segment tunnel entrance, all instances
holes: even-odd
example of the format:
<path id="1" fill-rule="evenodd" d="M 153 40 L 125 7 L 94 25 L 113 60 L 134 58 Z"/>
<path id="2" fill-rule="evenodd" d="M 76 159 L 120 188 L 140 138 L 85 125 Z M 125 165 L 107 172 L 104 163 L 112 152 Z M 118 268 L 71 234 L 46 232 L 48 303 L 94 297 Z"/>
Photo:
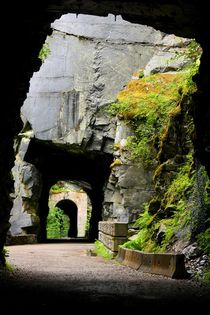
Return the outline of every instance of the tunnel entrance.
<path id="1" fill-rule="evenodd" d="M 113 158 L 111 154 L 107 154 L 96 152 L 87 152 L 75 147 L 57 146 L 52 143 L 34 139 L 30 143 L 25 159 L 29 163 L 34 165 L 41 175 L 42 188 L 39 200 L 39 210 L 40 228 L 38 238 L 42 242 L 47 240 L 47 219 L 49 212 L 50 189 L 56 183 L 62 181 L 71 182 L 77 185 L 80 189 L 77 194 L 82 193 L 89 200 L 86 205 L 86 209 L 80 209 L 76 202 L 68 198 L 68 193 L 62 195 L 67 199 L 58 200 L 55 204 L 56 207 L 62 210 L 64 214 L 68 216 L 70 222 L 70 226 L 67 237 L 83 237 L 91 241 L 97 238 L 98 230 L 98 223 L 102 218 L 102 205 L 104 198 L 104 186 L 107 182 L 110 174 L 110 165 Z M 82 234 L 85 229 L 80 227 L 82 219 L 79 216 L 79 212 L 84 211 L 86 211 L 86 217 L 89 216 L 85 223 L 88 227 L 86 226 L 85 234 Z M 87 208 L 91 205 L 91 211 L 87 212 Z"/>
<path id="2" fill-rule="evenodd" d="M 50 188 L 48 205 L 49 207 L 49 212 L 47 218 L 47 239 L 62 238 L 83 238 L 87 239 L 89 234 L 89 223 L 92 212 L 92 207 L 90 199 L 87 194 L 84 190 L 81 185 L 91 188 L 89 184 L 85 182 L 80 183 L 73 181 L 59 181 Z"/>
<path id="3" fill-rule="evenodd" d="M 43 64 L 38 72 L 33 74 L 28 95 L 21 109 L 22 118 L 24 125 L 16 143 L 17 158 L 14 171 L 16 183 L 15 205 L 13 209 L 13 233 L 23 233 L 35 225 L 39 242 L 47 240 L 46 228 L 49 209 L 49 190 L 58 180 L 78 182 L 90 198 L 92 209 L 89 225 L 88 237 L 91 241 L 98 237 L 98 222 L 101 220 L 127 223 L 131 226 L 144 210 L 144 204 L 154 195 L 153 168 L 148 173 L 142 162 L 140 155 L 148 152 L 149 136 L 157 127 L 153 116 L 149 117 L 148 124 L 143 130 L 141 125 L 135 130 L 135 123 L 147 122 L 148 113 L 142 110 L 143 119 L 137 119 L 138 108 L 141 101 L 130 103 L 128 90 L 122 98 L 122 112 L 110 114 L 110 105 L 119 105 L 119 91 L 124 93 L 123 88 L 130 82 L 134 92 L 139 86 L 139 90 L 150 91 L 147 96 L 150 103 L 150 96 L 155 92 L 143 84 L 141 89 L 139 80 L 157 73 L 169 72 L 165 77 L 172 77 L 171 72 L 176 72 L 188 65 L 189 59 L 179 57 L 179 49 L 185 49 L 189 41 L 172 35 L 168 35 L 144 25 L 136 25 L 123 20 L 121 16 L 114 16 L 110 14 L 106 17 L 67 14 L 52 23 L 53 33 L 46 40 L 43 52 Z M 133 147 L 126 146 L 130 139 L 136 138 L 135 131 L 139 138 L 143 137 L 143 142 L 134 143 L 134 150 L 140 158 L 140 163 L 135 162 L 128 156 Z M 146 156 L 146 162 L 154 159 L 154 165 L 159 162 L 154 158 Z M 131 117 L 130 124 L 124 117 Z M 76 235 L 76 226 L 75 228 L 71 235 Z M 16 217 L 20 218 L 18 227 Z M 154 149 L 159 149 L 158 142 Z M 136 98 L 139 93 L 134 93 Z"/>

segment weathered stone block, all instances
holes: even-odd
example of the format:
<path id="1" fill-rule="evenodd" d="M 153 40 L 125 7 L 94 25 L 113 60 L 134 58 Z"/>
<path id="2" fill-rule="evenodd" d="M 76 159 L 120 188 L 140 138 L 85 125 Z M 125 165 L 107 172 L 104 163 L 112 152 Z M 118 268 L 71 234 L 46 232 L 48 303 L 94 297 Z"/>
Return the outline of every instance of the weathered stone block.
<path id="1" fill-rule="evenodd" d="M 128 224 L 123 222 L 118 222 L 104 221 L 100 221 L 99 224 L 99 231 L 100 231 L 106 234 L 117 237 L 127 237 L 128 229 Z"/>
<path id="2" fill-rule="evenodd" d="M 114 237 L 110 235 L 105 234 L 101 232 L 99 232 L 99 240 L 109 249 L 113 252 L 117 252 L 118 250 L 119 245 L 122 245 L 127 239 L 124 237 Z"/>
<path id="3" fill-rule="evenodd" d="M 29 244 L 33 244 L 37 243 L 37 235 L 33 234 L 28 234 L 26 235 L 19 235 L 8 237 L 6 243 L 8 245 L 18 245 Z"/>

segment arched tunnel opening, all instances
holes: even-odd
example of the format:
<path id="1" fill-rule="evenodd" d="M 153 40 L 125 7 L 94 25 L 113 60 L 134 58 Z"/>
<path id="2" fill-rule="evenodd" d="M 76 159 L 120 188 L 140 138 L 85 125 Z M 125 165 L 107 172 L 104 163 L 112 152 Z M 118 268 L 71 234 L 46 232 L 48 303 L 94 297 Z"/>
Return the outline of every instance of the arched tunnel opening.
<path id="1" fill-rule="evenodd" d="M 49 204 L 49 210 L 47 218 L 47 240 L 57 239 L 64 240 L 76 239 L 82 241 L 89 240 L 89 223 L 92 213 L 92 207 L 90 199 L 88 195 L 84 190 L 91 190 L 91 186 L 87 182 L 69 181 L 59 181 L 50 188 L 49 199 L 48 206 Z"/>
<path id="2" fill-rule="evenodd" d="M 40 141 L 35 139 L 30 142 L 30 144 L 24 160 L 34 165 L 41 174 L 42 182 L 42 186 L 38 209 L 40 221 L 40 226 L 38 234 L 38 240 L 43 242 L 47 240 L 46 230 L 47 218 L 49 211 L 49 207 L 48 203 L 50 187 L 59 180 L 68 180 L 80 182 L 83 189 L 87 194 L 90 199 L 92 207 L 91 216 L 89 222 L 88 240 L 93 241 L 97 238 L 98 232 L 98 223 L 102 218 L 102 205 L 104 198 L 104 186 L 108 179 L 110 174 L 110 165 L 113 159 L 112 155 L 96 152 L 86 152 L 75 147 L 73 148 L 59 145 L 57 146 L 50 142 Z M 69 204 L 75 213 L 71 215 L 69 211 L 70 220 L 74 222 L 69 236 L 75 237 L 77 234 L 76 213 L 76 207 L 72 202 L 63 200 L 56 205 L 68 213 Z M 83 182 L 90 184 L 84 186 Z"/>

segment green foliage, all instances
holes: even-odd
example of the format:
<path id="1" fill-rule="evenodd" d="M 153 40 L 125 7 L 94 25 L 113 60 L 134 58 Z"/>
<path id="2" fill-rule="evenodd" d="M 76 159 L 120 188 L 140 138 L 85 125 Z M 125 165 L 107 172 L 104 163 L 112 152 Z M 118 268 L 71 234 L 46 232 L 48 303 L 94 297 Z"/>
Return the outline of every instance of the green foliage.
<path id="1" fill-rule="evenodd" d="M 203 277 L 204 279 L 203 278 L 204 281 L 205 282 L 210 283 L 210 266 L 208 269 L 207 267 L 204 271 L 204 273 Z"/>
<path id="2" fill-rule="evenodd" d="M 148 205 L 146 202 L 144 205 L 144 212 L 140 214 L 134 225 L 135 226 L 139 226 L 139 232 L 136 239 L 131 241 L 128 241 L 123 244 L 123 247 L 136 250 L 145 251 L 149 252 L 154 251 L 157 246 L 157 244 L 152 240 L 152 236 L 154 231 L 154 226 L 151 225 L 151 224 L 153 220 L 153 216 L 149 213 L 148 209 Z"/>
<path id="3" fill-rule="evenodd" d="M 65 188 L 62 183 L 59 183 L 59 182 L 55 184 L 50 188 L 50 193 L 56 194 L 57 193 L 66 192 L 71 190 L 66 188 Z"/>
<path id="4" fill-rule="evenodd" d="M 102 256 L 104 258 L 109 259 L 113 259 L 114 256 L 113 255 L 104 245 L 101 241 L 97 240 L 95 240 L 94 245 L 95 247 L 95 251 L 98 256 Z"/>
<path id="5" fill-rule="evenodd" d="M 161 144 L 162 138 L 172 117 L 181 114 L 181 102 L 186 95 L 190 95 L 196 92 L 197 87 L 193 79 L 194 75 L 199 72 L 200 58 L 202 52 L 200 45 L 195 40 L 191 40 L 185 49 L 180 52 L 180 49 L 174 58 L 178 58 L 182 56 L 190 61 L 184 71 L 180 71 L 175 73 L 158 73 L 145 77 L 142 75 L 142 71 L 139 72 L 139 79 L 131 80 L 128 84 L 118 95 L 116 101 L 109 107 L 108 112 L 112 115 L 117 115 L 120 119 L 124 119 L 133 129 L 135 135 L 128 138 L 127 147 L 131 159 L 142 163 L 145 169 L 156 167 L 155 155 Z"/>
<path id="6" fill-rule="evenodd" d="M 200 165 L 196 165 L 196 170 L 194 176 L 195 182 L 194 180 L 194 185 L 191 192 L 191 228 L 192 238 L 195 242 L 198 236 L 204 242 L 205 238 L 208 237 L 208 232 L 209 231 L 205 232 L 210 226 L 209 216 L 210 212 L 210 192 L 209 188 L 210 182 L 209 178 L 204 166 Z M 204 247 L 205 246 L 201 246 L 203 251 Z"/>
<path id="7" fill-rule="evenodd" d="M 133 128 L 134 136 L 129 137 L 127 143 L 127 148 L 130 153 L 130 158 L 133 160 L 140 161 L 145 168 L 150 168 L 155 166 L 155 157 L 156 153 L 155 148 L 160 147 L 162 137 L 172 117 L 179 114 L 181 111 L 180 103 L 185 95 L 192 94 L 196 91 L 196 86 L 192 79 L 194 72 L 194 66 L 193 66 L 184 72 L 170 73 L 161 73 L 155 74 L 136 80 L 130 81 L 126 88 L 118 94 L 117 100 L 115 103 L 111 104 L 108 110 L 111 115 L 116 115 L 120 118 L 123 119 Z"/>
<path id="8" fill-rule="evenodd" d="M 191 174 L 192 162 L 192 154 L 189 154 L 186 158 L 185 163 L 181 166 L 179 168 L 176 175 L 167 188 L 165 193 L 162 198 L 159 211 L 153 216 L 149 211 L 149 204 L 145 202 L 144 208 L 144 212 L 140 214 L 138 219 L 136 220 L 135 225 L 139 226 L 139 232 L 137 238 L 133 241 L 129 241 L 124 244 L 125 247 L 150 252 L 167 252 L 175 239 L 189 240 L 190 236 L 191 205 L 188 199 L 188 189 L 193 186 L 195 182 L 195 178 L 194 174 Z M 171 213 L 168 218 L 167 209 L 170 209 Z"/>
<path id="9" fill-rule="evenodd" d="M 87 207 L 87 220 L 85 226 L 85 236 L 88 237 L 90 228 L 90 222 L 92 211 L 92 207 L 88 206 L 90 207 Z"/>
<path id="10" fill-rule="evenodd" d="M 177 59 L 182 56 L 186 59 L 188 59 L 193 62 L 186 66 L 188 68 L 197 67 L 196 73 L 200 64 L 200 58 L 202 54 L 202 49 L 200 45 L 194 40 L 196 39 L 192 39 L 189 44 L 188 44 L 184 50 L 180 51 L 180 50 L 176 52 L 176 56 L 172 59 Z"/>
<path id="11" fill-rule="evenodd" d="M 63 211 L 57 207 L 53 207 L 55 208 L 50 208 L 50 210 L 47 219 L 47 238 L 59 238 L 66 237 L 68 236 L 69 224 L 69 217 L 63 213 Z"/>
<path id="12" fill-rule="evenodd" d="M 50 52 L 49 43 L 47 42 L 45 42 L 42 47 L 39 53 L 38 58 L 41 59 L 41 60 L 43 64 L 45 60 L 49 55 L 51 51 Z"/>
<path id="13" fill-rule="evenodd" d="M 150 169 L 155 166 L 155 162 L 154 158 L 155 154 L 154 149 L 150 143 L 148 138 L 146 137 L 141 138 L 141 140 L 138 140 L 138 137 L 134 136 L 130 136 L 127 138 L 127 142 L 126 147 L 129 152 L 131 152 L 130 159 L 133 160 L 141 162 L 144 168 L 146 169 Z"/>
<path id="14" fill-rule="evenodd" d="M 197 236 L 198 243 L 200 247 L 203 251 L 205 254 L 209 255 L 210 258 L 210 227 L 208 228 L 203 232 L 201 233 Z M 210 224 L 210 218 L 206 221 Z"/>
<path id="15" fill-rule="evenodd" d="M 165 193 L 162 195 L 160 208 L 155 214 L 151 215 L 149 208 L 149 203 L 145 203 L 144 211 L 135 222 L 135 226 L 139 226 L 139 232 L 137 237 L 135 240 L 126 242 L 123 246 L 133 249 L 149 252 L 165 252 L 169 251 L 171 247 L 176 240 L 180 240 L 187 241 L 191 240 L 195 230 L 197 231 L 201 231 L 196 237 L 199 246 L 202 252 L 210 256 L 210 219 L 208 219 L 210 207 L 210 193 L 209 188 L 210 182 L 203 165 L 195 169 L 192 152 L 185 157 L 185 161 L 177 170 L 176 174 L 165 189 Z M 202 223 L 205 217 L 206 219 L 204 226 Z M 170 214 L 167 213 L 168 209 L 170 210 Z M 208 278 L 208 271 L 206 276 Z"/>
<path id="16" fill-rule="evenodd" d="M 1 263 L 0 264 L 0 269 L 4 270 L 5 271 L 12 272 L 14 271 L 14 267 L 8 262 L 7 257 L 9 257 L 9 249 L 6 247 L 4 247 L 2 253 L 3 258 L 3 262 Z"/>
<path id="17" fill-rule="evenodd" d="M 193 39 L 188 45 L 185 51 L 185 56 L 187 56 L 187 57 L 195 62 L 198 60 L 200 60 L 200 57 L 202 53 L 202 49 L 200 45 L 197 43 L 195 39 Z"/>
<path id="18" fill-rule="evenodd" d="M 63 192 L 70 192 L 75 191 L 79 192 L 84 193 L 84 190 L 82 188 L 75 190 L 75 189 L 70 186 L 72 185 L 66 185 L 65 182 L 61 181 L 58 181 L 57 183 L 53 185 L 50 189 L 50 193 L 55 194 Z"/>
<path id="19" fill-rule="evenodd" d="M 205 252 L 209 252 L 209 230 L 201 223 L 208 217 L 207 213 L 210 208 L 210 185 L 205 176 L 201 175 L 202 170 L 195 167 L 191 142 L 191 136 L 195 129 L 189 112 L 190 108 L 189 104 L 191 97 L 197 90 L 194 80 L 194 75 L 199 72 L 201 48 L 194 40 L 180 53 L 178 52 L 176 58 L 182 56 L 190 61 L 183 71 L 171 73 L 158 73 L 146 77 L 135 75 L 135 79 L 131 80 L 125 88 L 118 94 L 116 102 L 110 106 L 109 113 L 125 121 L 133 130 L 133 135 L 127 138 L 127 149 L 131 159 L 141 163 L 145 169 L 156 170 L 154 178 L 156 191 L 154 210 L 150 208 L 150 204 L 145 204 L 144 212 L 137 219 L 136 224 L 140 228 L 136 239 L 126 242 L 123 246 L 133 249 L 151 252 L 168 252 L 176 240 L 189 241 L 192 237 L 193 232 L 203 231 L 199 238 L 201 246 Z M 176 152 L 170 151 L 174 130 L 180 120 L 186 130 L 186 137 L 183 141 L 183 150 L 177 153 L 177 159 L 175 160 Z M 164 154 L 163 150 L 169 150 L 168 154 Z"/>
<path id="20" fill-rule="evenodd" d="M 5 270 L 9 272 L 14 272 L 14 266 L 10 263 L 7 261 L 6 262 Z"/>
<path id="21" fill-rule="evenodd" d="M 193 158 L 192 153 L 190 153 L 186 156 L 185 161 L 185 163 L 178 168 L 177 173 L 175 177 L 172 181 L 167 190 L 164 196 L 164 200 L 166 201 L 166 207 L 171 205 L 176 202 L 181 201 L 184 196 L 185 191 L 190 187 L 191 187 L 191 189 L 195 179 L 193 175 L 192 173 L 191 175 L 191 170 L 193 162 Z"/>

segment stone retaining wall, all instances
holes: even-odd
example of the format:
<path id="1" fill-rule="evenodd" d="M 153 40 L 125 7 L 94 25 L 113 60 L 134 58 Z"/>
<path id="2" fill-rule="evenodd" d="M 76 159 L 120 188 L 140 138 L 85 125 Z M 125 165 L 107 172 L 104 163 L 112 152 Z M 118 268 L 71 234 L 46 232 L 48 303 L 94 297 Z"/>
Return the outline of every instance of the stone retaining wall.
<path id="1" fill-rule="evenodd" d="M 118 222 L 100 221 L 98 225 L 99 229 L 99 239 L 111 252 L 116 253 L 118 252 L 119 245 L 121 245 L 127 241 L 127 237 L 128 225 L 127 223 Z"/>

